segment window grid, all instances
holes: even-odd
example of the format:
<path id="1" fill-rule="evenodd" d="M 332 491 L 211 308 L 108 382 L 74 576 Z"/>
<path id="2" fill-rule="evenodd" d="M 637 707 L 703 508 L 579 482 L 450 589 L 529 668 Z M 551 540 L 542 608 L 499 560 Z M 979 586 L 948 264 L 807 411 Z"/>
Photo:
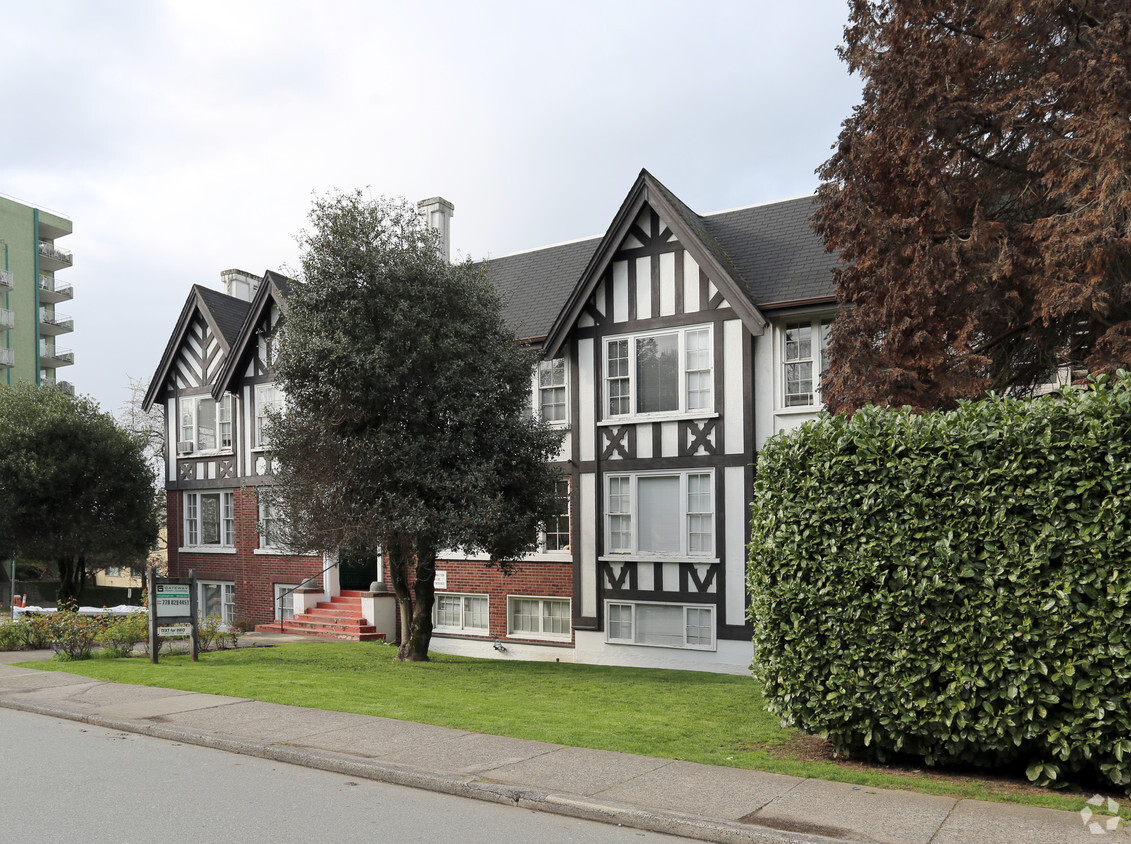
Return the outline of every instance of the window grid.
<path id="1" fill-rule="evenodd" d="M 712 392 L 710 334 L 706 328 L 686 332 L 686 389 L 688 410 L 709 410 L 712 406 L 711 396 Z"/>
<path id="2" fill-rule="evenodd" d="M 607 346 L 606 369 L 606 381 L 610 416 L 628 415 L 631 411 L 631 393 L 629 371 L 629 348 L 627 339 L 609 341 Z"/>
<path id="3" fill-rule="evenodd" d="M 709 326 L 635 335 L 607 340 L 605 344 L 605 369 L 604 378 L 607 401 L 607 417 L 641 416 L 650 417 L 664 414 L 711 410 L 713 406 L 713 363 L 712 330 Z"/>
<path id="4" fill-rule="evenodd" d="M 570 483 L 568 478 L 561 478 L 556 481 L 555 496 L 557 503 L 556 513 L 545 526 L 543 542 L 543 551 L 569 551 L 571 547 L 571 516 Z"/>
<path id="5" fill-rule="evenodd" d="M 801 408 L 821 405 L 821 382 L 828 374 L 828 341 L 833 319 L 832 317 L 786 323 L 782 335 L 782 405 L 787 408 Z"/>
<path id="6" fill-rule="evenodd" d="M 609 518 L 610 522 L 609 547 L 610 552 L 626 552 L 632 550 L 632 509 L 631 478 L 626 476 L 609 478 Z"/>
<path id="7" fill-rule="evenodd" d="M 688 551 L 692 554 L 707 554 L 713 550 L 713 516 L 711 476 L 707 474 L 692 474 L 688 476 L 687 495 Z"/>
<path id="8" fill-rule="evenodd" d="M 606 553 L 666 556 L 711 556 L 714 552 L 714 477 L 712 472 L 676 472 L 672 473 L 646 473 L 635 475 L 616 475 L 607 477 L 606 516 L 607 520 Z M 663 528 L 671 522 L 683 525 L 669 532 Z M 679 547 L 674 546 L 674 532 L 679 530 Z M 646 513 L 641 513 L 641 507 L 650 503 L 652 508 Z"/>
<path id="9" fill-rule="evenodd" d="M 541 418 L 547 422 L 567 422 L 566 369 L 564 358 L 557 358 L 551 361 L 542 361 L 539 365 L 539 403 Z"/>
<path id="10" fill-rule="evenodd" d="M 508 635 L 520 637 L 541 637 L 568 638 L 571 631 L 570 600 L 564 599 L 516 597 L 509 597 L 509 620 Z"/>
<path id="11" fill-rule="evenodd" d="M 708 607 L 636 602 L 608 602 L 606 606 L 606 640 L 611 643 L 641 645 L 646 646 L 711 650 L 716 647 L 713 626 L 714 608 Z"/>
<path id="12" fill-rule="evenodd" d="M 261 384 L 255 386 L 255 444 L 259 447 L 264 447 L 270 444 L 266 428 L 269 423 L 268 413 L 281 409 L 281 394 L 276 385 L 272 384 Z"/>
<path id="13" fill-rule="evenodd" d="M 214 545 L 229 547 L 234 546 L 234 492 L 207 493 L 197 492 L 186 492 L 184 496 L 185 508 L 185 540 L 187 546 Z"/>
<path id="14" fill-rule="evenodd" d="M 259 504 L 260 539 L 259 544 L 260 548 L 276 548 L 278 543 L 277 528 L 277 522 L 270 502 L 260 499 Z"/>
<path id="15" fill-rule="evenodd" d="M 488 596 L 483 595 L 444 593 L 437 593 L 435 604 L 435 625 L 437 630 L 453 632 L 467 632 L 485 634 L 489 627 L 489 611 Z"/>
<path id="16" fill-rule="evenodd" d="M 814 404 L 813 388 L 812 327 L 810 323 L 788 323 L 785 330 L 784 341 L 784 403 L 786 407 L 808 406 Z"/>

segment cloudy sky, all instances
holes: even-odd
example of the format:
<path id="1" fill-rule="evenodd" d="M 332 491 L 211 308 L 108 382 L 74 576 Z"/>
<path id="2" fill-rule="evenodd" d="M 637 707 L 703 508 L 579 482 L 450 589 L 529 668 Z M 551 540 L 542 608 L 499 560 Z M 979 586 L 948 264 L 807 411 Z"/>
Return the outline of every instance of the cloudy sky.
<path id="1" fill-rule="evenodd" d="M 808 193 L 861 89 L 835 55 L 847 13 L 845 0 L 710 2 L 434 0 L 428 3 L 351 0 L 104 0 L 0 0 L 0 75 L 6 121 L 0 137 L 0 193 L 71 217 L 75 233 L 60 243 L 75 253 L 74 267 L 59 275 L 75 285 L 75 300 L 61 307 L 76 318 L 76 331 L 60 342 L 75 349 L 77 363 L 59 374 L 112 411 L 127 399 L 127 378 L 152 375 L 192 283 L 218 287 L 220 270 L 238 268 L 260 273 L 298 265 L 294 235 L 303 227 L 313 194 L 354 188 L 416 200 L 440 194 L 455 204 L 451 243 L 456 256 L 490 257 L 603 233 L 641 168 L 645 167 L 701 214 Z"/>

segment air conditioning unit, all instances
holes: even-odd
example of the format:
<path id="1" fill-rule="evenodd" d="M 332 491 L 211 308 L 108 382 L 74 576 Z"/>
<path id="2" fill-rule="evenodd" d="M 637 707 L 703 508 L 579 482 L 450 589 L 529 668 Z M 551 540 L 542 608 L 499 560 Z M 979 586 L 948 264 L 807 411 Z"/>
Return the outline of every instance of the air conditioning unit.
<path id="1" fill-rule="evenodd" d="M 177 453 L 182 455 L 185 454 L 192 454 L 194 449 L 194 445 L 193 441 L 178 441 L 177 446 Z"/>

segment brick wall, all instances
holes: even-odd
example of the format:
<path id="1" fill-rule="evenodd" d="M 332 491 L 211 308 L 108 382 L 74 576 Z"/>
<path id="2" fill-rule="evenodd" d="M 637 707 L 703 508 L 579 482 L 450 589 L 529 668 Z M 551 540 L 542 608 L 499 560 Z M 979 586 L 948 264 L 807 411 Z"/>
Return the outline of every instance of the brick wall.
<path id="1" fill-rule="evenodd" d="M 254 488 L 236 488 L 233 493 L 235 542 L 235 553 L 197 553 L 180 551 L 184 538 L 181 491 L 169 491 L 168 498 L 169 576 L 187 577 L 190 569 L 194 569 L 198 580 L 234 582 L 235 586 L 235 619 L 245 619 L 256 623 L 272 621 L 275 617 L 274 584 L 296 585 L 306 578 L 316 577 L 319 584 L 324 564 L 320 556 L 300 556 L 276 554 L 254 554 L 258 546 L 258 502 Z"/>
<path id="2" fill-rule="evenodd" d="M 436 592 L 489 595 L 489 633 L 485 636 L 462 636 L 458 638 L 500 640 L 555 646 L 571 646 L 574 638 L 571 630 L 570 642 L 524 638 L 519 635 L 507 636 L 508 596 L 572 599 L 572 563 L 533 561 L 516 564 L 512 573 L 504 576 L 495 568 L 488 568 L 484 562 L 464 560 L 454 561 L 437 560 L 437 571 L 447 571 L 447 588 Z M 386 581 L 392 583 L 386 563 Z M 435 636 L 444 637 L 454 634 L 439 634 Z M 415 579 L 410 576 L 410 588 Z"/>

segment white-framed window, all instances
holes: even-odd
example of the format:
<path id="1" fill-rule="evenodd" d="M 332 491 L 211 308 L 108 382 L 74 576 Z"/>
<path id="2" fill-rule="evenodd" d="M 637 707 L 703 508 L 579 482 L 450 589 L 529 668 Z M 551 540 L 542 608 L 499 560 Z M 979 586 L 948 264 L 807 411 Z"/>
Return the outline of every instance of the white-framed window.
<path id="1" fill-rule="evenodd" d="M 543 525 L 540 531 L 539 542 L 539 550 L 543 552 L 567 552 L 571 550 L 571 510 L 570 481 L 568 477 L 559 477 L 555 484 L 555 498 L 556 504 L 554 516 Z"/>
<path id="2" fill-rule="evenodd" d="M 274 549 L 280 547 L 279 532 L 279 525 L 270 501 L 260 497 L 258 504 L 258 513 L 259 549 Z"/>
<path id="3" fill-rule="evenodd" d="M 629 644 L 659 647 L 714 650 L 716 646 L 714 627 L 714 608 L 710 606 L 606 601 L 606 641 L 615 644 Z"/>
<path id="4" fill-rule="evenodd" d="M 820 382 L 828 368 L 827 351 L 827 341 L 832 318 L 826 317 L 787 322 L 782 331 L 782 406 L 786 408 L 821 407 Z"/>
<path id="5" fill-rule="evenodd" d="M 463 633 L 485 635 L 489 632 L 489 600 L 487 595 L 444 593 L 435 594 L 434 616 L 434 631 L 445 633 Z"/>
<path id="6" fill-rule="evenodd" d="M 714 557 L 714 472 L 683 472 L 659 472 L 613 475 L 606 476 L 606 554 L 629 554 L 651 557 Z"/>
<path id="7" fill-rule="evenodd" d="M 214 616 L 220 618 L 223 623 L 230 624 L 235 619 L 234 602 L 234 583 L 218 581 L 198 581 L 198 612 L 200 619 Z"/>
<path id="8" fill-rule="evenodd" d="M 180 420 L 177 453 L 186 454 L 231 449 L 233 442 L 232 409 L 232 397 L 230 393 L 225 393 L 220 402 L 216 402 L 211 396 L 181 397 L 180 402 Z"/>
<path id="9" fill-rule="evenodd" d="M 538 638 L 568 640 L 571 634 L 571 608 L 569 599 L 518 596 L 508 596 L 508 636 L 519 638 Z"/>
<path id="10" fill-rule="evenodd" d="M 269 412 L 283 410 L 283 396 L 281 390 L 273 383 L 255 385 L 254 391 L 255 409 L 255 425 L 254 430 L 256 447 L 266 447 L 270 445 L 267 429 L 269 422 Z"/>
<path id="11" fill-rule="evenodd" d="M 604 412 L 605 418 L 643 417 L 713 411 L 713 329 L 708 325 L 607 338 L 604 343 L 605 383 L 606 396 Z"/>
<path id="12" fill-rule="evenodd" d="M 550 361 L 541 361 L 538 366 L 537 379 L 537 401 L 541 419 L 549 423 L 562 424 L 568 423 L 568 409 L 567 368 L 565 358 L 556 358 Z"/>
<path id="13" fill-rule="evenodd" d="M 234 547 L 234 493 L 230 491 L 185 491 L 184 496 L 184 510 L 185 542 L 186 546 L 205 546 Z"/>
<path id="14" fill-rule="evenodd" d="M 274 584 L 274 606 L 275 620 L 291 620 L 294 616 L 294 594 L 293 590 L 298 587 L 296 584 Z"/>

